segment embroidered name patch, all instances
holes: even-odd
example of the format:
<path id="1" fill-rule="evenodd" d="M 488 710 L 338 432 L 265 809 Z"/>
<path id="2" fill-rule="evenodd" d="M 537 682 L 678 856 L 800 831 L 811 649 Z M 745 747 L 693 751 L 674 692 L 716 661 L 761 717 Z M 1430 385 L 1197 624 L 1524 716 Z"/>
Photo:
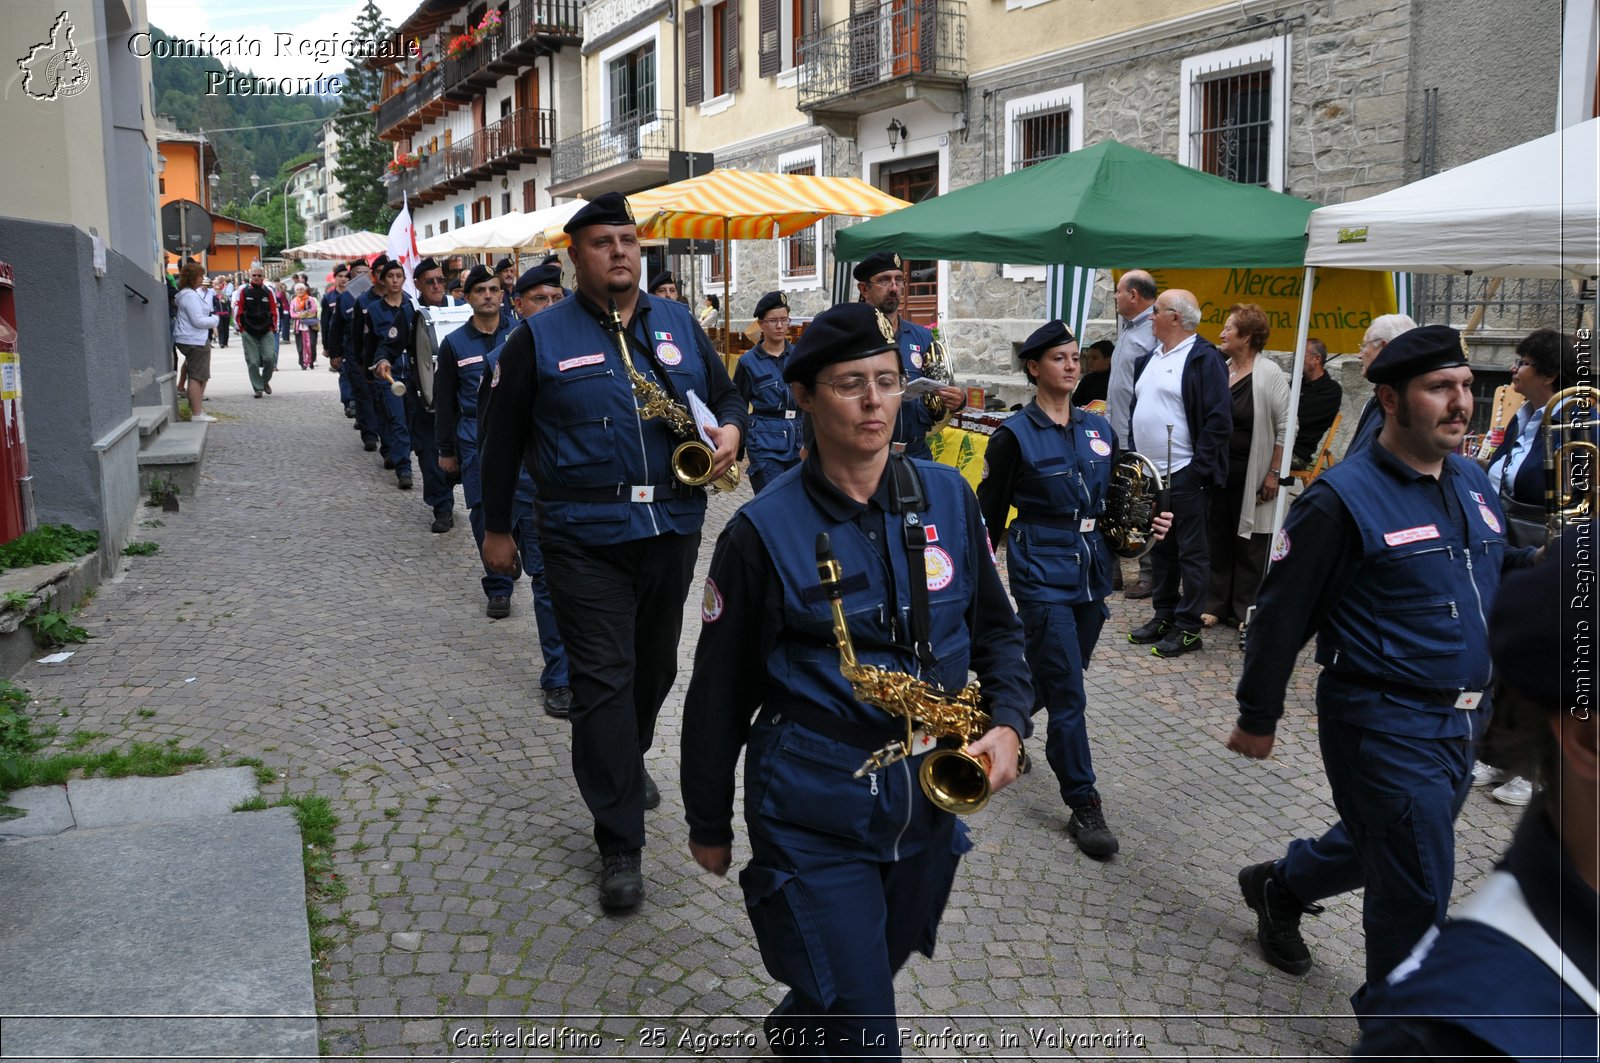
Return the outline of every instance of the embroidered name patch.
<path id="1" fill-rule="evenodd" d="M 952 557 L 939 546 L 926 546 L 924 553 L 928 590 L 940 590 L 948 586 L 954 579 L 954 567 Z"/>
<path id="2" fill-rule="evenodd" d="M 657 346 L 656 353 L 658 358 L 663 365 L 678 366 L 683 361 L 681 350 L 671 342 L 662 342 Z"/>
<path id="3" fill-rule="evenodd" d="M 707 624 L 714 623 L 722 616 L 724 609 L 723 599 L 713 579 L 709 577 L 705 581 L 702 604 L 702 621 Z"/>
<path id="4" fill-rule="evenodd" d="M 603 363 L 605 359 L 604 353 L 596 353 L 563 360 L 558 363 L 558 372 L 564 372 L 576 368 Z"/>
<path id="5" fill-rule="evenodd" d="M 457 363 L 458 367 L 466 367 L 478 364 L 484 362 L 484 356 L 479 355 L 464 359 L 459 360 Z"/>
<path id="6" fill-rule="evenodd" d="M 1386 533 L 1383 538 L 1387 545 L 1394 546 L 1404 545 L 1415 542 L 1440 538 L 1440 534 L 1436 525 L 1431 524 L 1423 526 Z"/>

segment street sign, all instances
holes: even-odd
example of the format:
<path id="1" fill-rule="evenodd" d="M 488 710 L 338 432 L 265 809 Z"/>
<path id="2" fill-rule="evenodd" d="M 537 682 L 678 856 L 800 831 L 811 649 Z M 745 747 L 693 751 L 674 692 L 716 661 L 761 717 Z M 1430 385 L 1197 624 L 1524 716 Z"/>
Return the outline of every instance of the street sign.
<path id="1" fill-rule="evenodd" d="M 213 230 L 211 216 L 201 204 L 187 200 L 173 200 L 162 206 L 160 213 L 163 245 L 167 251 L 180 256 L 193 254 L 210 246 Z"/>

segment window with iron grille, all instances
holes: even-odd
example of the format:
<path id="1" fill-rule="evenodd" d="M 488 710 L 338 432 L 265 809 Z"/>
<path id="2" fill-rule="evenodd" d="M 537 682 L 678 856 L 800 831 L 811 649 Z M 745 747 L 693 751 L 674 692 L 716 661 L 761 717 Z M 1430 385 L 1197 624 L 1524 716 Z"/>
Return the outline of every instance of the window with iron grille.
<path id="1" fill-rule="evenodd" d="M 1021 169 L 1082 148 L 1083 85 L 1078 83 L 1006 100 L 1003 152 L 1004 172 Z M 1002 276 L 1015 281 L 1045 281 L 1046 273 L 1044 266 L 1006 264 L 1002 266 Z"/>
<path id="2" fill-rule="evenodd" d="M 1181 71 L 1179 162 L 1232 181 L 1283 190 L 1290 36 L 1286 35 L 1183 60 Z"/>
<path id="3" fill-rule="evenodd" d="M 818 224 L 783 238 L 779 247 L 780 289 L 793 290 L 803 286 L 814 287 L 820 283 L 819 265 L 821 230 L 822 226 Z M 818 175 L 820 169 L 820 146 L 813 146 L 780 156 L 779 171 L 786 174 Z"/>
<path id="4" fill-rule="evenodd" d="M 1072 111 L 1067 107 L 1044 107 L 1028 112 L 1020 112 L 1014 116 L 1012 136 L 1013 155 L 1010 169 L 1021 169 L 1066 153 L 1070 150 Z"/>

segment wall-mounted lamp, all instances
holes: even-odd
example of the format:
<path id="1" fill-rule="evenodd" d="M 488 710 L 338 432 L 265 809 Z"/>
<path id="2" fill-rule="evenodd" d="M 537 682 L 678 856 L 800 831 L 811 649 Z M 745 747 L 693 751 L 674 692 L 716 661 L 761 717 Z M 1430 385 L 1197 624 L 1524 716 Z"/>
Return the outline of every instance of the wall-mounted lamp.
<path id="1" fill-rule="evenodd" d="M 509 178 L 503 176 L 500 184 L 502 189 L 505 190 L 509 189 L 510 185 Z"/>
<path id="2" fill-rule="evenodd" d="M 887 131 L 891 151 L 895 150 L 900 140 L 906 136 L 908 131 L 906 125 L 896 117 L 891 119 Z"/>

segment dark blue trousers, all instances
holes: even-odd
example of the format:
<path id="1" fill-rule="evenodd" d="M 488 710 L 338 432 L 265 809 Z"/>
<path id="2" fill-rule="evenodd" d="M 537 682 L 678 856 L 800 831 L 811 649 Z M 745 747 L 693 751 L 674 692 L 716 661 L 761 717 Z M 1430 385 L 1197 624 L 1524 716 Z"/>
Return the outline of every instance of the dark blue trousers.
<path id="1" fill-rule="evenodd" d="M 1367 986 L 1378 986 L 1409 953 L 1418 940 L 1445 917 L 1452 891 L 1454 871 L 1454 823 L 1470 788 L 1473 747 L 1472 738 L 1420 738 L 1350 725 L 1331 712 L 1319 712 L 1320 746 L 1339 821 L 1319 839 L 1292 842 L 1280 869 L 1285 885 L 1307 904 L 1363 886 L 1363 922 L 1367 951 Z M 1319 703 L 1328 695 L 1326 678 L 1319 685 Z M 1394 703 L 1394 712 L 1419 711 Z"/>
<path id="2" fill-rule="evenodd" d="M 747 476 L 754 493 L 759 494 L 763 488 L 799 462 L 797 461 L 785 462 L 779 461 L 752 459 L 748 463 Z"/>
<path id="3" fill-rule="evenodd" d="M 382 443 L 387 451 L 387 435 L 383 428 L 378 409 L 372 393 L 374 385 L 367 379 L 365 371 L 347 357 L 341 363 L 341 379 L 350 389 L 355 407 L 357 427 L 364 441 L 374 441 Z"/>
<path id="4" fill-rule="evenodd" d="M 1026 635 L 1025 653 L 1032 674 L 1035 694 L 1034 713 L 1043 708 L 1047 710 L 1046 757 L 1057 779 L 1064 802 L 1070 809 L 1085 805 L 1098 798 L 1085 718 L 1086 700 L 1083 683 L 1083 669 L 1093 652 L 1108 612 L 1102 600 L 1073 605 L 1018 602 L 1018 610 Z"/>
<path id="5" fill-rule="evenodd" d="M 1189 466 L 1172 477 L 1171 494 L 1172 530 L 1151 550 L 1153 579 L 1152 604 L 1156 616 L 1171 621 L 1182 631 L 1198 633 L 1202 626 L 1201 618 L 1209 586 L 1210 569 L 1207 528 L 1209 513 L 1208 495 Z"/>
<path id="6" fill-rule="evenodd" d="M 953 816 L 950 829 L 914 854 L 892 862 L 873 861 L 843 852 L 812 852 L 789 846 L 751 830 L 752 861 L 739 875 L 747 907 L 767 972 L 791 990 L 764 1024 L 775 1055 L 828 1058 L 901 1057 L 893 978 L 914 950 L 930 954 L 966 839 L 953 838 Z"/>
<path id="7" fill-rule="evenodd" d="M 523 571 L 528 575 L 531 587 L 535 619 L 543 661 L 540 685 L 543 690 L 570 686 L 568 664 L 546 578 L 534 504 L 519 498 L 514 505 L 512 535 L 516 542 Z M 487 598 L 511 597 L 515 578 L 489 570 L 486 566 L 482 585 Z M 469 508 L 469 523 L 481 554 L 485 528 L 482 505 Z"/>
<path id="8" fill-rule="evenodd" d="M 423 500 L 438 517 L 453 511 L 455 502 L 452 482 L 438 467 L 434 413 L 426 409 L 413 390 L 404 397 L 409 442 L 416 456 L 423 483 Z"/>
<path id="9" fill-rule="evenodd" d="M 412 475 L 411 444 L 405 397 L 394 395 L 389 384 L 380 379 L 369 380 L 369 387 L 374 395 L 382 437 L 387 447 L 387 457 L 393 462 L 397 478 Z"/>

